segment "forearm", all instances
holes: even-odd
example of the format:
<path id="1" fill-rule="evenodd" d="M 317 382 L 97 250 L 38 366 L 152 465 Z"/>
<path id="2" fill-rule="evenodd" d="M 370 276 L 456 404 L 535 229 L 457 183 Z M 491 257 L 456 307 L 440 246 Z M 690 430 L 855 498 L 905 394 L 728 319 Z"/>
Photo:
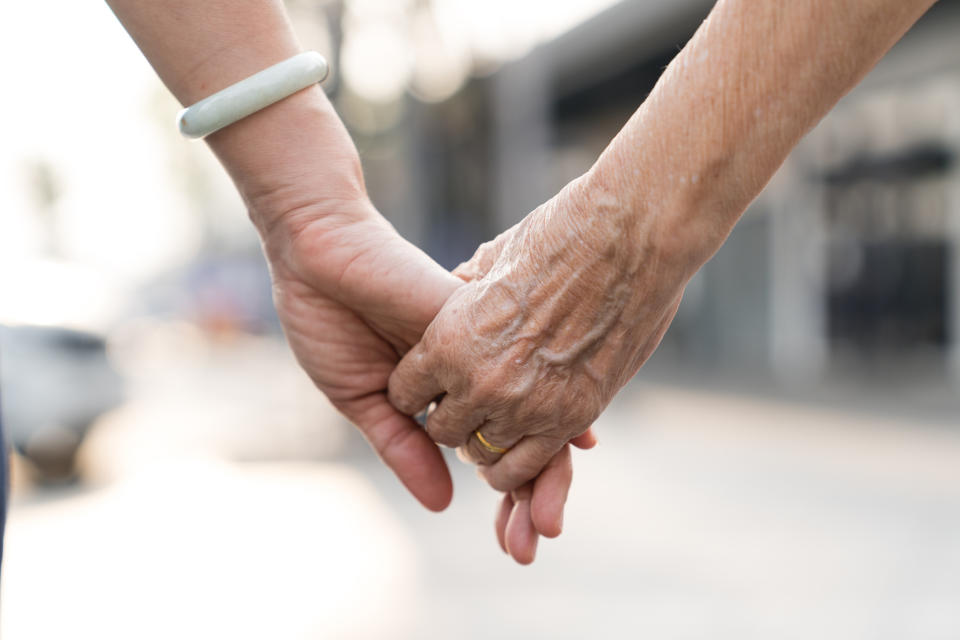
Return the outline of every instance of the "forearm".
<path id="1" fill-rule="evenodd" d="M 143 0 L 106 0 L 171 92 L 186 106 L 301 51 L 280 0 L 166 0 L 160 3 Z M 329 101 L 319 87 L 311 87 L 212 135 L 206 139 L 236 183 L 258 225 L 267 227 L 271 221 L 262 219 L 315 202 L 319 184 L 330 201 L 353 199 L 363 192 L 362 176 L 354 147 Z"/>
<path id="2" fill-rule="evenodd" d="M 648 213 L 644 222 L 646 232 L 659 234 L 680 262 L 688 263 L 686 278 L 714 253 L 751 200 L 755 198 L 798 142 L 847 91 L 851 90 L 935 0 L 721 0 L 698 32 L 668 68 L 647 100 L 602 155 L 588 177 L 600 193 L 613 194 L 624 211 Z"/>

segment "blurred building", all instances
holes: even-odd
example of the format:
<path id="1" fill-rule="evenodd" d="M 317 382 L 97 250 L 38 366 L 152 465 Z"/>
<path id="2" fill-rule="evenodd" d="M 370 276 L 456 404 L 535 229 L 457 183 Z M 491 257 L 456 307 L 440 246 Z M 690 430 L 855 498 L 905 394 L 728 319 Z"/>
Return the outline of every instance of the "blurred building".
<path id="1" fill-rule="evenodd" d="M 797 149 L 765 192 L 747 212 L 723 249 L 691 283 L 681 310 L 656 359 L 657 366 L 691 372 L 740 371 L 757 378 L 804 382 L 882 376 L 896 383 L 941 384 L 950 376 L 960 383 L 960 170 L 960 50 L 955 41 L 960 22 L 960 2 L 942 0 Z M 623 1 L 490 75 L 474 79 L 450 99 L 436 105 L 411 102 L 403 124 L 388 135 L 399 153 L 378 166 L 377 153 L 384 141 L 369 141 L 364 159 L 373 193 L 394 193 L 383 205 L 402 228 L 449 268 L 470 255 L 477 244 L 513 224 L 588 167 L 651 90 L 661 72 L 702 21 L 714 3 L 700 0 Z M 391 186 L 401 182 L 410 185 L 400 198 Z"/>

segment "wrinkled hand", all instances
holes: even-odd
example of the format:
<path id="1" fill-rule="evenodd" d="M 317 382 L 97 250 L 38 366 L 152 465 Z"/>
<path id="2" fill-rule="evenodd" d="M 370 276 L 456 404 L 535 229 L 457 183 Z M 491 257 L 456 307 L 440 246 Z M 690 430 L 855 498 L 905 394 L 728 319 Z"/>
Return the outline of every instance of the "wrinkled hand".
<path id="1" fill-rule="evenodd" d="M 598 443 L 592 429 L 588 429 L 585 433 L 573 439 L 553 457 L 535 479 L 512 491 L 504 492 L 495 522 L 496 535 L 501 548 L 522 564 L 529 564 L 534 558 L 539 536 L 556 537 L 562 532 L 563 513 L 573 475 L 570 444 L 582 449 L 591 449 Z M 491 242 L 481 245 L 474 257 L 456 268 L 452 273 L 468 283 L 483 277 L 499 247 L 514 232 L 515 226 Z M 458 456 L 466 462 L 474 462 L 465 447 L 459 447 Z"/>
<path id="2" fill-rule="evenodd" d="M 439 450 L 420 426 L 388 404 L 386 392 L 388 378 L 403 354 L 416 342 L 451 293 L 464 284 L 406 241 L 375 211 L 369 201 L 364 198 L 316 209 L 324 215 L 301 209 L 293 220 L 276 227 L 263 239 L 273 275 L 275 304 L 293 351 L 314 382 L 349 420 L 357 425 L 379 455 L 409 489 L 426 507 L 441 511 L 453 496 L 450 476 Z M 569 449 L 559 452 L 536 482 L 506 498 L 510 509 L 498 517 L 496 527 L 501 546 L 522 564 L 533 561 L 539 534 L 553 537 L 560 534 L 563 510 L 573 472 Z M 578 440 L 580 446 L 593 446 L 589 437 Z"/>
<path id="3" fill-rule="evenodd" d="M 480 464 L 484 476 L 495 489 L 513 491 L 536 476 L 567 442 L 585 433 L 610 400 L 655 350 L 676 311 L 685 279 L 671 268 L 663 252 L 667 246 L 648 212 L 620 211 L 617 199 L 581 180 L 570 185 L 514 227 L 483 247 L 456 272 L 470 282 L 453 293 L 420 341 L 405 357 L 390 378 L 389 400 L 403 413 L 413 414 L 441 395 L 442 399 L 425 424 L 430 438 L 444 445 L 461 448 L 463 455 Z M 510 450 L 501 456 L 485 449 L 473 434 L 478 429 L 489 442 Z"/>

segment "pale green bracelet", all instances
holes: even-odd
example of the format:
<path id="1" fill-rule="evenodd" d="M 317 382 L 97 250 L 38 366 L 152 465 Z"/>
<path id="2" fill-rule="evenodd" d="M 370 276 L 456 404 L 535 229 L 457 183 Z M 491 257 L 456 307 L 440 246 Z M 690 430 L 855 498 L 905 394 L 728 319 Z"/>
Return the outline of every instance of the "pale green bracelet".
<path id="1" fill-rule="evenodd" d="M 191 138 L 200 138 L 215 132 L 238 121 L 314 84 L 321 82 L 327 75 L 329 67 L 325 58 L 317 52 L 304 52 L 263 70 L 204 99 L 181 111 L 176 119 L 181 135 Z"/>

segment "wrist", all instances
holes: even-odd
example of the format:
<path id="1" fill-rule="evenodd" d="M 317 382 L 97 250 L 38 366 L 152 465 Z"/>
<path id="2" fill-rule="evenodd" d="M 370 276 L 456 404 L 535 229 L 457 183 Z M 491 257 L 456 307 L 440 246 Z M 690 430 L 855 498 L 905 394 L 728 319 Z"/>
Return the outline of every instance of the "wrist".
<path id="1" fill-rule="evenodd" d="M 338 215 L 344 211 L 355 211 L 358 207 L 342 207 L 335 204 L 367 199 L 358 153 L 339 118 L 320 86 L 314 86 L 297 93 L 209 136 L 206 140 L 233 180 L 245 202 L 252 221 L 262 234 L 288 219 L 306 216 Z"/>
<path id="2" fill-rule="evenodd" d="M 606 152 L 582 178 L 583 188 L 590 201 L 605 204 L 603 217 L 620 227 L 624 236 L 637 250 L 648 253 L 671 274 L 676 274 L 686 282 L 721 246 L 746 206 L 741 188 L 731 174 L 729 159 L 721 153 L 693 154 L 676 163 L 677 158 L 648 157 L 649 153 L 631 153 L 627 163 L 620 154 Z M 652 144 L 647 147 L 641 144 L 640 148 L 657 149 Z"/>

